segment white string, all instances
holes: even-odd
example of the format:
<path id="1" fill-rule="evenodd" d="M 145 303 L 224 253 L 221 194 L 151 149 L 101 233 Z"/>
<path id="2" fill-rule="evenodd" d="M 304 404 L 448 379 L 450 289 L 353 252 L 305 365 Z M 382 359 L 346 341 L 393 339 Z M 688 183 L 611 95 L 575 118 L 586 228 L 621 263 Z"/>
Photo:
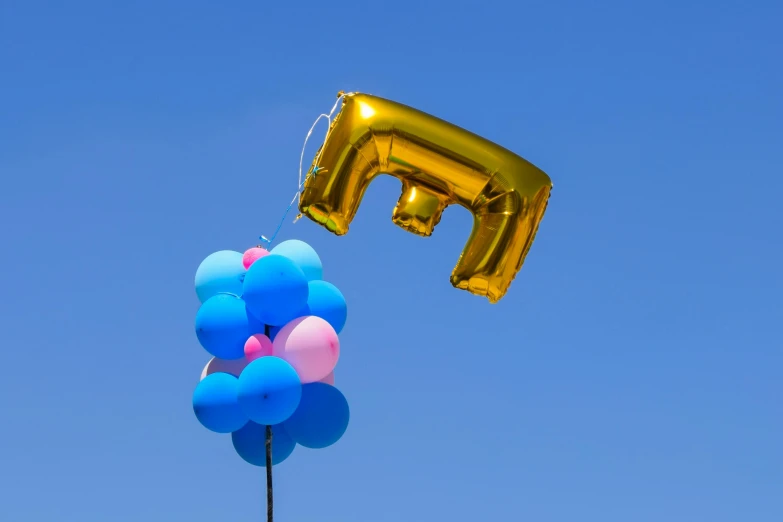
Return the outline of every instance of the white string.
<path id="1" fill-rule="evenodd" d="M 338 106 L 340 102 L 345 96 L 345 94 L 340 94 L 331 110 L 328 114 L 323 113 L 318 116 L 306 135 L 305 141 L 300 156 L 299 169 L 298 188 L 294 200 L 300 199 L 302 188 L 302 170 L 304 153 L 309 139 L 315 127 L 321 118 L 327 118 L 328 124 L 326 134 L 324 140 L 325 144 L 331 130 L 331 118 Z M 316 159 L 316 167 L 317 163 L 318 156 Z M 320 155 L 320 150 L 318 154 Z"/>
<path id="2" fill-rule="evenodd" d="M 277 228 L 270 239 L 263 235 L 258 237 L 265 245 L 268 249 L 280 230 L 284 222 L 286 217 L 293 206 L 301 196 L 301 192 L 303 188 L 302 175 L 302 171 L 303 159 L 307 143 L 315 127 L 322 117 L 328 119 L 328 126 L 324 140 L 324 144 L 329 136 L 331 129 L 331 118 L 336 110 L 340 102 L 346 95 L 345 93 L 340 93 L 337 100 L 329 113 L 319 115 L 311 127 L 308 132 L 301 152 L 299 166 L 299 182 L 297 190 L 294 196 L 284 214 Z M 321 148 L 318 153 L 315 159 L 316 166 L 320 158 Z"/>

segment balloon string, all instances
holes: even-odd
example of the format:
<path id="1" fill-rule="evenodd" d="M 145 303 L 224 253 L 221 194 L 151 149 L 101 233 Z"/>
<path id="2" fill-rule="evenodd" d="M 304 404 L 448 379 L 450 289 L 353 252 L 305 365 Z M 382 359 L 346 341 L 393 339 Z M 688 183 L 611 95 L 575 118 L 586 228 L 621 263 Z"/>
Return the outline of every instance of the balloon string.
<path id="1" fill-rule="evenodd" d="M 297 192 L 297 197 L 300 195 L 303 181 L 302 180 L 303 159 L 307 143 L 315 127 L 321 118 L 326 118 L 328 122 L 327 131 L 324 140 L 325 144 L 331 130 L 331 118 L 340 102 L 344 98 L 345 94 L 341 92 L 331 110 L 328 114 L 323 113 L 319 115 L 307 133 L 300 156 L 299 169 L 299 189 Z M 319 150 L 318 156 L 320 156 L 320 152 Z"/>
<path id="2" fill-rule="evenodd" d="M 259 238 L 263 244 L 266 249 L 268 250 L 272 242 L 273 242 L 283 225 L 285 220 L 291 209 L 296 202 L 303 187 L 304 183 L 301 183 L 299 187 L 296 194 L 289 204 L 282 217 L 276 229 L 270 239 L 263 235 L 262 234 Z"/>
<path id="3" fill-rule="evenodd" d="M 263 235 L 259 237 L 267 251 L 279 232 L 287 216 L 294 204 L 299 202 L 301 196 L 301 192 L 307 179 L 302 180 L 303 159 L 306 147 L 309 139 L 315 127 L 322 118 L 326 118 L 328 122 L 327 130 L 324 140 L 324 144 L 329 136 L 331 129 L 331 119 L 340 102 L 347 94 L 340 92 L 334 105 L 328 114 L 324 113 L 319 115 L 307 133 L 300 155 L 298 187 L 296 192 L 292 200 L 283 215 L 276 229 L 270 239 Z M 316 165 L 321 153 L 320 149 L 315 160 Z"/>

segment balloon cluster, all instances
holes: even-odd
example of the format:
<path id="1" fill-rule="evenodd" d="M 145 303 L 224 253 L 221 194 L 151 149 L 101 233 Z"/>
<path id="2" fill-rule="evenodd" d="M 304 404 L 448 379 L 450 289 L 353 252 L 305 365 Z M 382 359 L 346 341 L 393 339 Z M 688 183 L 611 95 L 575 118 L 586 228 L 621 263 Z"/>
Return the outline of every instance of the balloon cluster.
<path id="1" fill-rule="evenodd" d="M 298 444 L 310 448 L 324 448 L 337 442 L 345 432 L 349 418 L 349 407 L 344 396 L 334 385 L 334 370 L 340 354 L 339 334 L 346 322 L 347 309 L 344 297 L 334 285 L 322 280 L 322 264 L 314 249 L 302 241 L 290 240 L 281 243 L 270 251 L 257 247 L 244 252 L 222 251 L 211 254 L 199 266 L 195 279 L 196 292 L 202 304 L 196 314 L 195 328 L 199 342 L 213 357 L 205 367 L 193 395 L 193 408 L 198 421 L 209 430 L 220 433 L 231 433 L 235 451 L 249 464 L 265 466 L 265 426 L 272 426 L 272 464 L 277 464 L 288 458 Z"/>

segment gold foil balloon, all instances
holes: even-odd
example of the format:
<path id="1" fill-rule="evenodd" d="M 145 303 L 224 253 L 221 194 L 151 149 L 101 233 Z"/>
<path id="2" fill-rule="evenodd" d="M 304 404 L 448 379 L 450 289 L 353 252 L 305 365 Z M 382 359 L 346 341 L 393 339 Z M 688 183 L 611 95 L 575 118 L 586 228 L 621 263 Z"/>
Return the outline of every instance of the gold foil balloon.
<path id="1" fill-rule="evenodd" d="M 548 176 L 523 158 L 500 146 L 450 123 L 396 102 L 361 93 L 341 94 L 344 103 L 331 125 L 325 142 L 318 152 L 308 172 L 299 204 L 301 212 L 337 235 L 346 234 L 366 189 L 376 174 L 388 174 L 402 180 L 402 194 L 393 212 L 392 221 L 407 231 L 429 237 L 447 205 L 458 204 L 468 209 L 474 217 L 473 230 L 451 276 L 453 286 L 487 298 L 494 303 L 501 299 L 521 266 L 534 238 L 546 208 L 552 184 Z"/>

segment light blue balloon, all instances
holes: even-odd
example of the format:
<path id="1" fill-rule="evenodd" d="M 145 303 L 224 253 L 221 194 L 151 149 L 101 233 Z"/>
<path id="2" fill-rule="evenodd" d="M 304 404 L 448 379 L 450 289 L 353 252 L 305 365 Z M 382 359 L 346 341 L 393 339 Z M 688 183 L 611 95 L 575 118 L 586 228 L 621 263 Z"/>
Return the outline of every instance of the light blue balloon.
<path id="1" fill-rule="evenodd" d="M 293 414 L 299 403 L 302 392 L 302 387 L 299 376 L 292 366 L 281 358 L 270 356 L 265 356 L 251 362 L 242 372 L 239 378 L 238 395 L 239 403 L 247 416 L 256 423 L 266 425 L 274 425 L 283 422 Z"/>
<path id="2" fill-rule="evenodd" d="M 244 276 L 246 271 L 243 265 L 243 254 L 235 251 L 223 250 L 209 255 L 198 267 L 195 278 L 195 285 L 197 296 L 202 303 L 218 293 L 228 293 L 241 296 Z"/>
<path id="3" fill-rule="evenodd" d="M 327 321 L 339 335 L 345 324 L 347 319 L 347 305 L 344 297 L 337 287 L 330 283 L 325 281 L 318 280 L 309 282 L 309 291 L 307 311 L 307 315 L 311 315 L 319 317 Z"/>
<path id="4" fill-rule="evenodd" d="M 217 294 L 202 304 L 196 315 L 195 326 L 198 339 L 202 346 L 213 356 L 223 359 L 237 359 L 244 356 L 244 345 L 251 334 L 251 320 L 248 315 L 244 301 L 236 296 L 227 294 Z"/>
<path id="5" fill-rule="evenodd" d="M 240 429 L 250 421 L 238 403 L 238 379 L 230 374 L 218 372 L 207 376 L 196 386 L 192 399 L 194 412 L 198 420 L 205 428 L 218 433 L 230 433 Z"/>
<path id="6" fill-rule="evenodd" d="M 295 262 L 303 271 L 308 281 L 310 281 L 322 279 L 323 273 L 322 263 L 316 251 L 308 244 L 300 240 L 287 240 L 279 244 L 270 251 L 271 254 L 284 256 Z"/>
<path id="7" fill-rule="evenodd" d="M 283 325 L 297 317 L 301 310 L 306 306 L 309 290 L 306 277 L 301 269 L 291 260 L 282 256 L 270 254 L 255 261 L 246 274 L 243 287 L 243 297 L 247 305 L 249 312 L 265 324 L 279 326 Z"/>
<path id="8" fill-rule="evenodd" d="M 252 465 L 266 467 L 266 426 L 251 421 L 241 429 L 232 433 L 232 443 L 238 455 L 244 460 Z M 272 465 L 274 466 L 286 460 L 294 451 L 296 444 L 285 431 L 282 425 L 272 425 Z"/>
<path id="9" fill-rule="evenodd" d="M 347 401 L 341 392 L 335 387 L 325 383 L 315 382 L 303 385 L 299 406 L 293 414 L 284 424 L 285 430 L 294 441 L 305 447 L 318 449 L 327 447 L 337 442 L 346 431 L 349 421 L 350 413 Z"/>

